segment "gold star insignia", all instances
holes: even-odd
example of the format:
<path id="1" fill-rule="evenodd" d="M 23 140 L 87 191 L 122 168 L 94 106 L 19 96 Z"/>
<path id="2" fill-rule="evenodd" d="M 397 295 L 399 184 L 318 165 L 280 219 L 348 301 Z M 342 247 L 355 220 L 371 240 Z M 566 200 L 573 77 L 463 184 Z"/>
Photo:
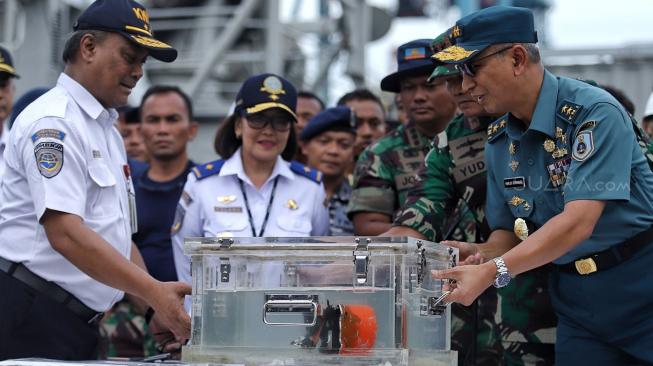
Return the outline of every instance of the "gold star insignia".
<path id="1" fill-rule="evenodd" d="M 554 141 L 550 139 L 547 139 L 543 144 L 545 151 L 549 153 L 553 152 L 555 150 L 556 146 Z"/>
<path id="2" fill-rule="evenodd" d="M 514 160 L 513 160 L 508 164 L 514 173 L 517 169 L 519 165 L 519 162 Z"/>
<path id="3" fill-rule="evenodd" d="M 501 122 L 500 120 L 499 127 L 503 128 L 504 126 L 505 128 L 506 123 L 507 124 L 506 120 L 502 120 Z"/>
<path id="4" fill-rule="evenodd" d="M 213 168 L 213 164 L 207 164 L 206 167 L 207 170 L 212 170 Z"/>
<path id="5" fill-rule="evenodd" d="M 460 37 L 462 34 L 461 28 L 458 26 L 454 26 L 451 31 L 451 37 L 453 38 Z"/>
<path id="6" fill-rule="evenodd" d="M 512 156 L 513 155 L 516 153 L 516 145 L 512 142 L 510 142 L 509 147 L 509 152 Z"/>

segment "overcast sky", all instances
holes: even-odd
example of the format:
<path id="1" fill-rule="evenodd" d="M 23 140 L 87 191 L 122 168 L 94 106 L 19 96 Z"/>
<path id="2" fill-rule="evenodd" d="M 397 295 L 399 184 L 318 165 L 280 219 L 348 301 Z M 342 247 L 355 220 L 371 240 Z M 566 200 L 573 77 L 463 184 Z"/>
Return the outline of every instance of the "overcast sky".
<path id="1" fill-rule="evenodd" d="M 547 27 L 549 42 L 552 48 L 605 48 L 641 43 L 653 44 L 653 20 L 653 0 L 552 0 L 553 4 L 547 15 Z M 383 77 L 397 68 L 391 52 L 399 45 L 412 39 L 423 38 L 433 38 L 450 26 L 460 17 L 453 11 L 447 19 L 437 20 L 421 18 L 407 18 L 395 20 L 389 32 L 382 38 L 369 44 L 367 50 L 368 80 L 373 86 Z M 368 0 L 368 2 L 382 6 L 393 6 L 394 0 Z"/>
<path id="2" fill-rule="evenodd" d="M 653 13 L 653 0 L 551 0 L 552 6 L 547 15 L 547 34 L 550 47 L 562 49 L 587 48 L 606 48 L 637 44 L 653 44 L 653 29 L 651 29 Z M 396 69 L 393 52 L 401 44 L 413 39 L 424 38 L 433 38 L 450 26 L 461 16 L 455 10 L 440 19 L 418 18 L 398 18 L 394 20 L 389 32 L 382 38 L 368 44 L 366 51 L 366 75 L 369 85 L 377 85 L 383 77 Z M 332 68 L 331 99 L 336 98 L 342 93 L 350 89 L 354 85 L 340 76 L 344 65 L 340 64 Z M 301 1 L 302 8 L 300 17 L 317 15 L 317 0 L 313 1 Z M 396 8 L 396 0 L 367 0 L 368 4 L 391 9 Z M 297 0 L 282 3 L 287 10 Z M 337 79 L 334 83 L 333 74 Z"/>
<path id="3" fill-rule="evenodd" d="M 590 47 L 606 47 L 645 42 L 653 43 L 653 32 L 651 28 L 653 13 L 653 0 L 554 0 L 553 5 L 548 17 L 549 29 L 552 45 L 561 48 Z"/>

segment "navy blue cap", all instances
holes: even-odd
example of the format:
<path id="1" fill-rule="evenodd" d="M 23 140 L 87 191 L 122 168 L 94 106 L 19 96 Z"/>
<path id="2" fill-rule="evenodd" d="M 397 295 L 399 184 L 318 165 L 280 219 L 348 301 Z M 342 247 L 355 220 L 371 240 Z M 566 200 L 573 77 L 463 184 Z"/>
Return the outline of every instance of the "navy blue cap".
<path id="1" fill-rule="evenodd" d="M 399 83 L 402 78 L 424 74 L 428 76 L 435 66 L 432 58 L 431 40 L 427 39 L 417 39 L 399 46 L 397 53 L 397 62 L 398 68 L 397 72 L 391 74 L 382 79 L 380 88 L 384 91 L 399 93 L 400 89 Z"/>
<path id="2" fill-rule="evenodd" d="M 257 113 L 272 108 L 280 108 L 291 114 L 294 119 L 297 119 L 295 112 L 297 101 L 297 92 L 295 87 L 287 80 L 280 76 L 269 73 L 265 73 L 250 77 L 243 83 L 236 97 L 236 104 L 235 111 L 240 114 L 245 116 Z"/>
<path id="3" fill-rule="evenodd" d="M 50 88 L 35 88 L 30 90 L 17 99 L 13 105 L 12 113 L 9 120 L 9 128 L 11 128 L 18 116 L 26 107 L 48 91 Z"/>
<path id="4" fill-rule="evenodd" d="M 19 78 L 19 76 L 16 72 L 11 55 L 8 50 L 0 46 L 0 74 L 7 74 L 11 77 Z"/>
<path id="5" fill-rule="evenodd" d="M 161 61 L 167 62 L 171 62 L 175 60 L 177 56 L 177 50 L 171 46 L 154 38 L 153 31 L 150 26 L 149 15 L 145 7 L 133 0 L 96 0 L 80 15 L 73 27 L 74 31 L 81 30 L 98 30 L 118 33 L 122 35 L 139 46 L 146 48 L 151 56 Z"/>
<path id="6" fill-rule="evenodd" d="M 335 107 L 329 108 L 319 113 L 309 120 L 306 126 L 302 130 L 300 134 L 300 139 L 303 141 L 307 141 L 324 132 L 334 130 L 349 132 L 356 135 L 356 124 L 355 115 L 349 107 L 344 106 Z"/>
<path id="7" fill-rule="evenodd" d="M 125 105 L 124 114 L 124 118 L 125 124 L 140 124 L 141 119 L 140 118 L 140 107 L 126 106 Z"/>
<path id="8" fill-rule="evenodd" d="M 434 58 L 440 62 L 457 64 L 467 62 L 491 45 L 505 43 L 537 43 L 537 34 L 534 28 L 534 21 L 533 14 L 529 9 L 517 7 L 501 6 L 493 6 L 473 13 L 458 20 L 455 26 L 451 28 L 451 35 L 454 45 L 435 54 Z"/>

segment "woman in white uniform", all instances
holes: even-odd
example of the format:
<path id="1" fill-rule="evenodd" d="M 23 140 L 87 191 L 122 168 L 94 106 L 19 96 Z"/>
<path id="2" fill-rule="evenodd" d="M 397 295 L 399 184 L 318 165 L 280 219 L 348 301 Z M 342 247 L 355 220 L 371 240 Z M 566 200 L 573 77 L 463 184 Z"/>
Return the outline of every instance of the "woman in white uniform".
<path id="1" fill-rule="evenodd" d="M 216 136 L 215 149 L 225 160 L 217 160 L 194 168 L 190 173 L 178 206 L 172 230 L 172 241 L 178 280 L 190 283 L 190 260 L 183 252 L 184 237 L 292 237 L 328 235 L 329 227 L 328 213 L 324 203 L 326 198 L 320 172 L 296 162 L 289 162 L 298 147 L 293 125 L 296 121 L 296 90 L 290 82 L 275 74 L 262 74 L 251 77 L 244 82 L 236 98 L 235 112 L 224 120 Z"/>

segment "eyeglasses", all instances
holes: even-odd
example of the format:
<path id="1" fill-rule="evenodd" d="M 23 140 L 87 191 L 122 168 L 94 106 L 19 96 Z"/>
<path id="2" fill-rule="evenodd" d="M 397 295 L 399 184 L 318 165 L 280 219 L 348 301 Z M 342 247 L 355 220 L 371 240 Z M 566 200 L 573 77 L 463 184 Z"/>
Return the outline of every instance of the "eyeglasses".
<path id="1" fill-rule="evenodd" d="M 292 124 L 292 120 L 288 119 L 288 117 L 275 117 L 256 115 L 246 116 L 245 118 L 249 127 L 258 130 L 266 128 L 270 124 L 274 130 L 280 132 L 285 132 L 290 130 Z"/>
<path id="2" fill-rule="evenodd" d="M 513 47 L 512 45 L 503 48 L 495 52 L 486 55 L 479 58 L 473 59 L 474 63 L 464 63 L 456 65 L 457 69 L 467 76 L 472 77 L 476 76 L 477 69 L 480 65 L 477 63 L 480 61 L 499 54 Z"/>

